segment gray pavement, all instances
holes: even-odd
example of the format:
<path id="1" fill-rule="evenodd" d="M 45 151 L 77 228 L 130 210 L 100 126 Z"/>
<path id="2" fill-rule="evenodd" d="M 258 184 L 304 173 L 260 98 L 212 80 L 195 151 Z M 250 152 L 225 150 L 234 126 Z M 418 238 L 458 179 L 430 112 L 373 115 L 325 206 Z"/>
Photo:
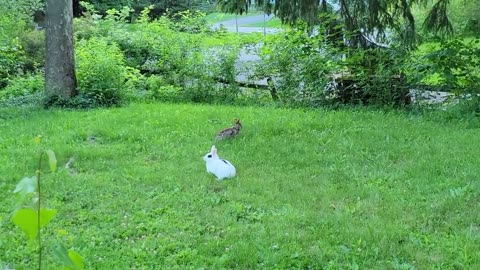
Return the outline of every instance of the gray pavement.
<path id="1" fill-rule="evenodd" d="M 243 33 L 264 32 L 264 27 L 253 27 L 245 26 L 249 24 L 263 22 L 265 18 L 266 23 L 275 16 L 272 15 L 265 15 L 262 14 L 258 15 L 248 15 L 238 16 L 238 32 Z M 236 19 L 232 19 L 223 21 L 213 24 L 212 27 L 214 29 L 218 29 L 222 26 L 228 30 L 226 31 L 232 32 L 236 32 Z M 269 27 L 265 28 L 265 33 L 273 33 L 279 30 L 275 28 L 270 28 Z"/>
<path id="2" fill-rule="evenodd" d="M 235 63 L 236 75 L 236 82 L 252 82 L 249 78 L 252 74 L 252 66 L 261 61 L 260 57 L 256 53 L 256 51 L 262 44 L 257 44 L 252 46 L 252 45 L 242 48 Z M 244 25 L 255 23 L 266 21 L 267 22 L 275 16 L 261 15 L 244 15 L 238 17 L 238 33 L 249 33 L 258 32 L 263 33 L 265 30 L 265 34 L 274 33 L 280 30 L 276 28 L 250 27 Z M 217 29 L 222 26 L 229 32 L 236 32 L 236 18 L 224 21 L 218 22 L 212 25 L 212 29 Z M 267 85 L 266 79 L 253 81 L 253 83 L 260 85 Z"/>
<path id="3" fill-rule="evenodd" d="M 254 23 L 263 22 L 264 18 L 264 17 L 263 13 L 259 15 L 250 15 L 238 16 L 238 22 L 239 26 L 245 26 L 246 24 L 250 24 Z M 214 27 L 219 27 L 221 23 L 222 24 L 226 27 L 231 26 L 235 27 L 236 23 L 236 19 L 230 19 L 213 24 Z M 267 16 L 269 15 L 265 15 L 265 20 L 267 21 L 274 17 L 273 15 Z"/>

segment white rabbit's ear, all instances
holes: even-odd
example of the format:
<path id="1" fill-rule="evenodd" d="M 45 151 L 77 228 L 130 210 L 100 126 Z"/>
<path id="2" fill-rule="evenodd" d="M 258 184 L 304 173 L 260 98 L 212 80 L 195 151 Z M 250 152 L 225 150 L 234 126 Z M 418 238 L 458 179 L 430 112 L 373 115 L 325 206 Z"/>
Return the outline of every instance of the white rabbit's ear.
<path id="1" fill-rule="evenodd" d="M 215 146 L 213 145 L 212 144 L 211 150 L 212 151 L 210 151 L 212 155 L 216 155 L 217 154 L 217 150 Z"/>

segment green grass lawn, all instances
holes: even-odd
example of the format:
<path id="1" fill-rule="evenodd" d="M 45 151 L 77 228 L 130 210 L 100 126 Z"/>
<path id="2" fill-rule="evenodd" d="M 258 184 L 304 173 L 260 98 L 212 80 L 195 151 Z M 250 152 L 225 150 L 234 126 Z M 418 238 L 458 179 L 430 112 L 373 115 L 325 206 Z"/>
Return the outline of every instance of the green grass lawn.
<path id="1" fill-rule="evenodd" d="M 151 31 L 151 36 L 160 35 L 174 35 L 179 38 L 183 38 L 187 39 L 194 40 L 203 48 L 207 48 L 227 46 L 238 45 L 252 44 L 256 44 L 262 41 L 263 37 L 262 33 L 234 33 L 230 32 L 218 33 L 214 35 L 208 34 L 195 34 L 180 32 L 173 31 L 167 32 L 156 31 Z M 137 24 L 130 24 L 127 26 L 128 32 L 124 34 L 134 34 L 143 31 L 144 33 L 148 30 Z"/>
<path id="2" fill-rule="evenodd" d="M 271 18 L 271 19 L 266 21 L 266 27 L 276 28 L 280 28 L 282 27 L 281 20 L 277 18 Z M 264 26 L 264 22 L 259 22 L 257 23 L 245 24 L 241 26 L 254 27 L 262 27 Z"/>
<path id="3" fill-rule="evenodd" d="M 205 18 L 208 23 L 215 23 L 224 21 L 228 20 L 232 20 L 235 19 L 236 15 L 227 13 L 214 12 L 207 15 Z M 253 16 L 255 16 L 260 14 L 262 13 L 256 12 L 248 12 L 250 13 L 245 13 L 241 15 L 238 15 L 238 18 Z"/>
<path id="4" fill-rule="evenodd" d="M 60 170 L 53 176 L 45 165 L 42 185 L 44 193 L 43 205 L 58 209 L 56 217 L 43 231 L 45 250 L 44 269 L 58 269 L 49 251 L 58 238 L 83 256 L 87 269 L 418 269 L 480 269 L 480 158 L 478 129 L 467 128 L 464 123 L 441 123 L 418 117 L 408 117 L 403 114 L 366 111 L 311 111 L 265 108 L 196 105 L 134 104 L 124 108 L 79 111 L 20 109 L 0 109 L 0 248 L 0 262 L 16 269 L 34 269 L 36 258 L 25 244 L 24 235 L 9 221 L 15 202 L 12 191 L 21 177 L 34 175 L 39 148 L 53 149 L 57 155 Z M 219 182 L 207 173 L 202 158 L 214 142 L 221 157 L 230 160 L 237 168 L 237 178 Z M 231 125 L 234 117 L 242 119 L 243 128 L 237 139 L 213 142 L 216 131 Z M 75 158 L 72 176 L 62 165 L 71 157 Z M 35 145 L 32 138 L 42 134 L 42 144 Z"/>
<path id="5" fill-rule="evenodd" d="M 234 19 L 235 18 L 235 14 L 220 13 L 216 12 L 215 13 L 211 13 L 206 16 L 205 19 L 206 19 L 208 23 L 214 23 L 222 21 Z"/>

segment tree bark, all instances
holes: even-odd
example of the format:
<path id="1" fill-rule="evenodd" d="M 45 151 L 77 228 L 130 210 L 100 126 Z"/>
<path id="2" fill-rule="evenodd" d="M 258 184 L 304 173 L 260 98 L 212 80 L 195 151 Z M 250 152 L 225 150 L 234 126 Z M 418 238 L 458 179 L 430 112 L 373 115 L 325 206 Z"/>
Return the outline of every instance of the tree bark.
<path id="1" fill-rule="evenodd" d="M 81 17 L 82 13 L 82 9 L 80 4 L 80 0 L 73 0 L 73 16 L 77 18 L 77 17 Z"/>
<path id="2" fill-rule="evenodd" d="M 265 38 L 266 35 L 266 14 L 264 10 L 263 15 L 263 34 Z"/>
<path id="3" fill-rule="evenodd" d="M 76 82 L 74 58 L 73 35 L 73 15 L 72 0 L 46 0 L 46 53 L 45 76 L 45 89 L 47 96 L 55 96 L 67 99 L 76 95 Z"/>
<path id="4" fill-rule="evenodd" d="M 239 28 L 238 23 L 238 9 L 236 15 L 235 13 L 236 27 L 236 33 L 240 32 L 239 31 L 239 30 L 238 26 Z"/>

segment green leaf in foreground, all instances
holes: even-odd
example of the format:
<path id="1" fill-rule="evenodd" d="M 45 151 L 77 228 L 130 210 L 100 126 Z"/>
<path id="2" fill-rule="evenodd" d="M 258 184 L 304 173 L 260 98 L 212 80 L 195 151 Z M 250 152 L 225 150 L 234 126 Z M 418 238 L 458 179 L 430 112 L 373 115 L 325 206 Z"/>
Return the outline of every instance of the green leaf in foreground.
<path id="1" fill-rule="evenodd" d="M 52 150 L 46 150 L 45 152 L 48 156 L 49 162 L 49 166 L 52 173 L 56 171 L 57 161 L 55 154 Z"/>
<path id="2" fill-rule="evenodd" d="M 16 225 L 26 233 L 30 241 L 33 242 L 38 232 L 38 215 L 36 210 L 25 208 L 24 209 L 20 209 L 16 211 L 12 218 L 12 222 Z M 50 222 L 56 213 L 56 209 L 50 209 L 40 208 L 40 229 Z"/>
<path id="3" fill-rule="evenodd" d="M 22 198 L 31 193 L 32 193 L 36 192 L 37 184 L 37 177 L 33 176 L 35 177 L 24 177 L 17 185 L 14 191 L 12 192 L 19 194 Z"/>
<path id="4" fill-rule="evenodd" d="M 82 270 L 84 269 L 83 262 L 83 258 L 76 252 L 72 250 L 68 250 L 61 244 L 57 244 L 57 245 L 54 250 L 54 254 L 57 259 L 61 262 L 64 267 L 63 269 L 70 270 Z"/>

